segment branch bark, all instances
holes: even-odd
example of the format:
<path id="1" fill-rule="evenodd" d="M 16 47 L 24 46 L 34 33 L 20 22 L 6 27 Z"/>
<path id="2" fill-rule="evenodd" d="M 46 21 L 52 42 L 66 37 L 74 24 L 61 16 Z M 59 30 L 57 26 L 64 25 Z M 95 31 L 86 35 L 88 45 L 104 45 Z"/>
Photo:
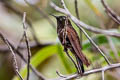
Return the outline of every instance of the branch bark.
<path id="1" fill-rule="evenodd" d="M 19 75 L 17 76 L 21 79 L 19 80 L 24 80 L 20 74 L 18 70 L 18 67 L 16 57 L 15 53 L 8 40 L 7 41 L 7 37 L 6 39 L 0 32 L 0 36 L 4 42 L 5 42 L 12 54 L 13 62 L 13 66 L 16 73 L 16 75 Z"/>
<path id="2" fill-rule="evenodd" d="M 109 70 L 115 68 L 119 68 L 120 67 L 120 63 L 116 63 L 118 64 L 113 64 L 109 66 L 110 65 L 97 69 L 95 69 L 87 71 L 83 74 L 83 76 L 87 76 L 87 75 L 96 73 Z M 78 77 L 80 77 L 80 75 L 76 74 L 72 74 L 74 75 L 70 75 L 66 76 L 66 78 L 61 77 L 56 79 L 51 79 L 54 80 L 69 80 L 74 79 Z"/>
<path id="3" fill-rule="evenodd" d="M 30 49 L 29 42 L 26 31 L 27 31 L 27 26 L 25 25 L 26 17 L 26 12 L 24 12 L 23 17 L 23 23 L 24 35 L 27 48 L 27 54 L 28 58 L 27 67 L 27 80 L 29 80 L 30 72 L 30 61 L 31 53 Z"/>
<path id="4" fill-rule="evenodd" d="M 74 0 L 75 10 L 76 16 L 78 19 L 79 21 L 80 19 L 78 7 L 78 1 L 76 0 Z M 80 34 L 80 43 L 82 49 L 82 32 L 83 31 L 79 30 Z"/>

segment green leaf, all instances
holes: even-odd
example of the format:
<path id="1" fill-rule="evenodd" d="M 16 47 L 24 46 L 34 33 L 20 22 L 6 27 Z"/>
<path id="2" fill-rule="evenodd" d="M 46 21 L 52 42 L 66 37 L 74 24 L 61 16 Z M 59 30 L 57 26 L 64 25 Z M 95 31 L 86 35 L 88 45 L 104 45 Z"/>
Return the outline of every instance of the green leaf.
<path id="1" fill-rule="evenodd" d="M 92 40 L 96 42 L 94 43 L 97 43 L 97 45 L 101 45 L 107 43 L 108 43 L 108 42 L 105 36 L 103 35 L 100 35 L 92 37 Z M 85 40 L 87 41 L 83 42 L 83 49 L 90 49 L 92 45 L 89 40 Z"/>
<path id="2" fill-rule="evenodd" d="M 31 62 L 32 66 L 36 67 L 40 64 L 45 60 L 54 54 L 57 53 L 57 45 L 50 45 L 52 46 L 48 46 L 44 48 L 39 51 L 31 58 Z M 27 70 L 26 66 L 25 68 L 21 69 L 20 73 L 24 79 L 26 76 Z M 16 76 L 13 80 L 19 80 Z"/>
<path id="3" fill-rule="evenodd" d="M 94 42 L 98 45 L 102 45 L 106 43 L 108 43 L 108 41 L 104 35 L 96 35 L 98 36 L 91 37 Z M 87 40 L 83 42 L 83 49 L 90 49 L 92 45 L 89 40 Z M 120 41 L 120 39 L 119 38 L 111 37 L 111 38 L 114 43 L 114 44 L 119 45 Z"/>
<path id="4" fill-rule="evenodd" d="M 31 64 L 36 67 L 42 62 L 49 57 L 56 53 L 57 53 L 57 45 L 50 45 L 52 46 L 48 46 L 39 51 L 33 56 L 31 60 Z"/>

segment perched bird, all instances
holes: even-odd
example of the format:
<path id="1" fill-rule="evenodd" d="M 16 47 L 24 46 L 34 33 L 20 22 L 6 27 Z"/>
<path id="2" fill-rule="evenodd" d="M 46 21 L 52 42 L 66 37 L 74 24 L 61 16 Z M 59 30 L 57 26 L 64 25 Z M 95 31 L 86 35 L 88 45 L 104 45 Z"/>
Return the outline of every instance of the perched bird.
<path id="1" fill-rule="evenodd" d="M 73 28 L 71 23 L 69 19 L 67 18 L 69 17 L 63 16 L 59 16 L 51 15 L 54 16 L 56 18 L 57 22 L 57 31 L 58 37 L 60 41 L 64 48 L 64 51 L 67 52 L 68 50 L 68 49 L 72 52 L 75 57 L 77 62 L 76 65 L 77 65 L 77 69 L 78 73 L 83 74 L 84 73 L 84 69 L 83 64 L 84 64 L 88 67 L 90 64 L 88 60 L 82 52 L 80 42 L 80 40 L 77 33 L 74 28 Z"/>

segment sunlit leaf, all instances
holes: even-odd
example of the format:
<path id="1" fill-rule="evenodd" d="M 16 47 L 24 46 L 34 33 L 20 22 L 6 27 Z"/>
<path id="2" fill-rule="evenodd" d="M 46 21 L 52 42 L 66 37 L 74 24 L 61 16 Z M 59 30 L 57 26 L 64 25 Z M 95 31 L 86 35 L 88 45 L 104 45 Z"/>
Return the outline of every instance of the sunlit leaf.
<path id="1" fill-rule="evenodd" d="M 40 64 L 46 59 L 53 55 L 53 54 L 57 53 L 57 45 L 50 45 L 52 46 L 48 46 L 42 49 L 35 54 L 31 59 L 31 64 L 35 67 L 36 67 Z M 21 69 L 20 73 L 24 79 L 26 76 L 27 68 L 26 67 L 22 69 Z M 17 76 L 16 78 L 15 76 L 14 80 L 18 80 Z"/>

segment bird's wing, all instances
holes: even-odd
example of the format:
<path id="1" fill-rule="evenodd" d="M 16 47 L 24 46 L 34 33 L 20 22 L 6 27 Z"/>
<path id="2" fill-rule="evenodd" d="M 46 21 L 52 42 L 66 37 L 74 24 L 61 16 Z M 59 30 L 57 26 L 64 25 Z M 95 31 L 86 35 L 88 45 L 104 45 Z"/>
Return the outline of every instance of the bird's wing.
<path id="1" fill-rule="evenodd" d="M 75 30 L 71 27 L 67 27 L 66 30 L 67 31 L 67 35 L 71 44 L 73 49 L 74 49 L 75 53 L 82 61 L 86 66 L 89 66 L 90 64 L 85 56 L 82 52 L 80 44 L 79 38 Z"/>

